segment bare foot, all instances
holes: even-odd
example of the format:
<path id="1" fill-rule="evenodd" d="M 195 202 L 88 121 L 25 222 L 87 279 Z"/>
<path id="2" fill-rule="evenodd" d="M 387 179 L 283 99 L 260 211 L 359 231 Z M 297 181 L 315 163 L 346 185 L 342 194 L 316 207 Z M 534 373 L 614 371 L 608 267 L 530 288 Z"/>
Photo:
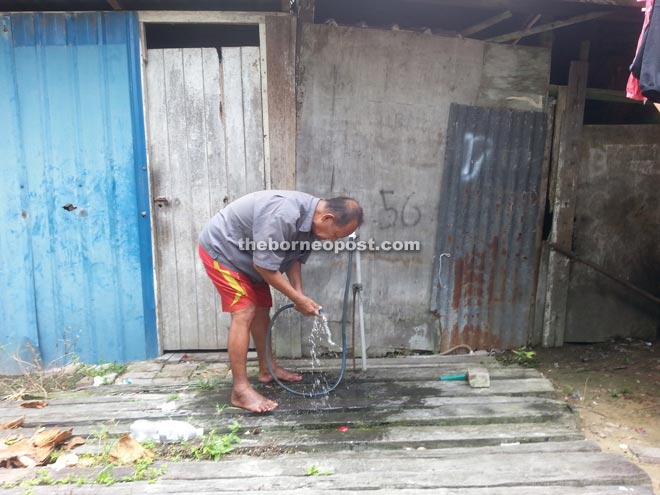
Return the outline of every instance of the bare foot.
<path id="1" fill-rule="evenodd" d="M 278 403 L 272 401 L 261 395 L 250 386 L 238 389 L 234 388 L 232 391 L 231 400 L 232 405 L 254 412 L 262 413 L 271 411 L 278 407 Z"/>
<path id="2" fill-rule="evenodd" d="M 274 369 L 276 377 L 280 380 L 287 382 L 298 382 L 303 380 L 303 375 L 296 373 L 276 365 L 274 365 Z M 266 372 L 260 372 L 258 378 L 259 382 L 264 383 L 269 383 L 273 381 L 273 378 L 269 370 L 264 371 Z"/>

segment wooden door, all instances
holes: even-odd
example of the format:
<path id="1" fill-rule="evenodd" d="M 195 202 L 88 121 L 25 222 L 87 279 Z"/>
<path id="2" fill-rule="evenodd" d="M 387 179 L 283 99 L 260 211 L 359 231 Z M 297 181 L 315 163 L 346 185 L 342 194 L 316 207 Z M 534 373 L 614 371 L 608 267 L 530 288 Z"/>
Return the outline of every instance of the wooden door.
<path id="1" fill-rule="evenodd" d="M 197 256 L 197 238 L 207 221 L 229 202 L 249 192 L 265 188 L 265 174 L 260 55 L 258 47 L 222 48 L 221 54 L 214 48 L 158 49 L 148 50 L 148 61 L 146 65 L 146 97 L 149 158 L 153 207 L 153 230 L 157 312 L 160 346 L 163 351 L 226 349 L 230 315 L 221 313 L 220 300 Z"/>

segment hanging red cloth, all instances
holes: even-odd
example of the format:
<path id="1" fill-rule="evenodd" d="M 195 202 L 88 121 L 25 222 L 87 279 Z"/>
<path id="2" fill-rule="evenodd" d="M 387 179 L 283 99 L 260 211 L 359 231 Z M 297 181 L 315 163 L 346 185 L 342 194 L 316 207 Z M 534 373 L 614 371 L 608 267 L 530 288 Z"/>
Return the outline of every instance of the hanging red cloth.
<path id="1" fill-rule="evenodd" d="M 627 97 L 636 100 L 646 100 L 641 91 L 639 79 L 631 73 L 629 77 L 626 89 Z M 643 10 L 645 14 L 643 26 L 638 42 L 636 53 L 638 54 L 650 21 L 651 14 L 654 4 L 654 0 L 636 0 L 639 2 L 647 2 Z"/>

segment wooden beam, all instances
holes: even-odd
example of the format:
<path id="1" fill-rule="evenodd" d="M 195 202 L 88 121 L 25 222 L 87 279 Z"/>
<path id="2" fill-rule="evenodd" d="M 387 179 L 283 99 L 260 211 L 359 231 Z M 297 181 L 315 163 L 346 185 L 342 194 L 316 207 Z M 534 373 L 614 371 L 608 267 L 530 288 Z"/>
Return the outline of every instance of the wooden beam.
<path id="1" fill-rule="evenodd" d="M 468 37 L 484 30 L 498 23 L 511 17 L 513 13 L 508 10 L 506 11 L 491 17 L 479 23 L 469 27 L 461 31 L 460 35 L 464 37 Z"/>
<path id="2" fill-rule="evenodd" d="M 554 243 L 547 243 L 551 248 L 569 259 L 583 264 L 636 293 L 657 304 L 660 304 L 660 299 L 652 294 L 613 274 L 604 268 L 597 264 L 581 258 L 571 251 L 565 249 Z"/>
<path id="3" fill-rule="evenodd" d="M 299 22 L 314 23 L 315 7 L 315 0 L 298 0 L 297 5 L 297 15 Z"/>
<path id="4" fill-rule="evenodd" d="M 114 9 L 112 10 L 123 10 L 119 0 L 106 0 L 109 5 Z"/>
<path id="5" fill-rule="evenodd" d="M 536 344 L 541 343 L 542 329 L 542 318 L 537 318 L 537 310 L 541 317 L 544 301 L 539 299 L 539 295 L 545 299 L 545 283 L 546 275 L 544 269 L 544 257 L 543 227 L 548 190 L 551 157 L 554 138 L 555 120 L 557 100 L 553 98 L 548 98 L 546 128 L 546 139 L 542 164 L 541 179 L 538 196 L 538 202 L 539 206 L 536 221 L 535 250 L 537 262 L 534 267 L 532 282 L 532 295 L 530 299 L 533 303 L 530 312 L 530 325 L 531 329 L 529 343 Z"/>
<path id="6" fill-rule="evenodd" d="M 168 23 L 172 24 L 183 23 L 216 24 L 233 24 L 252 25 L 263 24 L 268 17 L 284 16 L 287 17 L 291 14 L 282 12 L 232 12 L 210 11 L 138 11 L 138 18 L 140 22 L 149 23 Z"/>
<path id="7" fill-rule="evenodd" d="M 542 17 L 541 14 L 537 14 L 532 17 L 530 21 L 526 24 L 525 29 L 526 32 L 530 30 L 540 19 Z M 525 36 L 521 36 L 513 41 L 512 45 L 515 45 Z"/>
<path id="8" fill-rule="evenodd" d="M 553 219 L 550 241 L 563 249 L 571 251 L 575 210 L 579 147 L 582 130 L 588 71 L 588 63 L 584 61 L 573 61 L 570 67 L 565 109 L 559 134 L 559 149 Z M 568 294 L 570 279 L 570 265 L 567 260 L 559 255 L 555 250 L 549 255 L 547 289 L 542 342 L 545 347 L 563 346 L 565 332 Z"/>
<path id="9" fill-rule="evenodd" d="M 592 12 L 592 13 L 576 16 L 565 20 L 552 22 L 541 25 L 534 28 L 501 35 L 487 39 L 486 41 L 493 42 L 504 42 L 556 29 L 596 19 L 610 14 L 610 12 Z"/>
<path id="10" fill-rule="evenodd" d="M 584 4 L 597 5 L 608 5 L 622 7 L 629 7 L 640 8 L 639 0 L 555 0 L 556 2 L 565 3 L 563 4 L 570 3 Z"/>
<path id="11" fill-rule="evenodd" d="M 262 125 L 264 141 L 264 169 L 265 185 L 266 189 L 272 189 L 271 174 L 271 144 L 269 102 L 269 93 L 268 88 L 270 82 L 268 72 L 268 45 L 266 23 L 260 23 L 259 28 L 260 54 L 261 84 L 262 108 Z"/>
<path id="12" fill-rule="evenodd" d="M 605 101 L 610 102 L 642 105 L 645 103 L 641 100 L 635 100 L 625 97 L 625 91 L 621 90 L 612 90 L 593 88 L 586 88 L 586 100 Z M 549 85 L 548 94 L 551 96 L 557 96 L 560 89 L 566 86 Z"/>
<path id="13" fill-rule="evenodd" d="M 267 42 L 267 74 L 268 84 L 267 107 L 269 119 L 268 131 L 270 146 L 270 176 L 269 180 L 273 189 L 295 189 L 296 157 L 296 107 L 295 64 L 296 28 L 296 19 L 292 17 L 285 18 L 279 17 L 268 19 L 265 24 L 265 35 Z"/>
<path id="14" fill-rule="evenodd" d="M 513 12 L 531 12 L 551 14 L 558 14 L 567 9 L 574 11 L 579 8 L 583 11 L 590 6 L 617 11 L 637 9 L 638 11 L 641 7 L 637 0 L 526 0 L 522 1 L 512 0 L 404 0 L 409 3 L 443 6 L 457 6 L 469 8 L 485 9 L 493 11 L 496 10 L 510 10 Z"/>

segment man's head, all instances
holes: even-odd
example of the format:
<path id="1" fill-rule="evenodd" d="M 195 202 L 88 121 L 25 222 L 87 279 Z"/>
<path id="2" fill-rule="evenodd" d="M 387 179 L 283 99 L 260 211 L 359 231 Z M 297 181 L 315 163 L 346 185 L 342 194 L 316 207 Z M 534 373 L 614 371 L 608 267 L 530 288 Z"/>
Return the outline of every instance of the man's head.
<path id="1" fill-rule="evenodd" d="M 357 229 L 361 224 L 363 220 L 363 212 L 362 208 L 356 200 L 346 197 L 336 197 L 338 198 L 324 199 L 320 200 L 316 208 L 312 222 L 312 232 L 317 239 L 326 240 L 335 240 L 349 235 Z"/>

